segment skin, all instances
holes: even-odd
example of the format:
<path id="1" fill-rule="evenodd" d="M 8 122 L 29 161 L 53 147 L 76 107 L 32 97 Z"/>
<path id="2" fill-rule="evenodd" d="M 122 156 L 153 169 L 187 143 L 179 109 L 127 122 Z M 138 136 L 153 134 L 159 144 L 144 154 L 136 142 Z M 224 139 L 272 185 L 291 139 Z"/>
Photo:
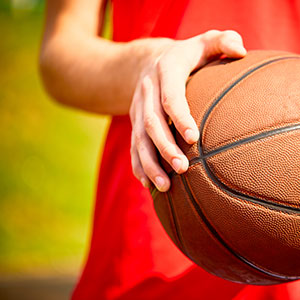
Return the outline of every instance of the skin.
<path id="1" fill-rule="evenodd" d="M 212 30 L 189 39 L 178 41 L 166 38 L 152 38 L 136 40 L 126 43 L 119 43 L 105 40 L 99 37 L 99 29 L 103 20 L 104 1 L 98 0 L 47 0 L 45 27 L 40 56 L 40 69 L 44 84 L 49 94 L 60 103 L 91 112 L 101 114 L 120 115 L 129 114 L 132 125 L 131 156 L 132 166 L 134 175 L 147 187 L 151 180 L 160 191 L 167 191 L 170 186 L 170 180 L 158 163 L 156 151 L 160 153 L 179 175 L 188 169 L 188 160 L 176 144 L 168 126 L 168 119 L 172 121 L 187 143 L 195 143 L 199 137 L 198 129 L 190 113 L 185 96 L 185 84 L 189 75 L 193 70 L 202 66 L 212 59 L 224 55 L 235 58 L 243 57 L 246 53 L 241 36 L 233 31 L 222 31 Z"/>

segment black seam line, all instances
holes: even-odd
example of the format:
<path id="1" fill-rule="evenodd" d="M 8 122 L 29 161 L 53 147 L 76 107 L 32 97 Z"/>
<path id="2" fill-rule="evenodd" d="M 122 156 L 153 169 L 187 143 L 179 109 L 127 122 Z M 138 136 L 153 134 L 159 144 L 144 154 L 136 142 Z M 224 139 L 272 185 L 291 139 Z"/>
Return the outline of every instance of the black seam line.
<path id="1" fill-rule="evenodd" d="M 257 66 L 251 69 L 245 73 L 241 76 L 221 93 L 213 102 L 205 114 L 200 125 L 200 137 L 198 143 L 198 147 L 200 156 L 208 176 L 221 188 L 226 192 L 238 198 L 258 204 L 262 205 L 271 209 L 288 213 L 298 213 L 300 209 L 276 203 L 271 203 L 265 200 L 240 193 L 231 189 L 223 184 L 212 172 L 207 164 L 205 159 L 207 154 L 204 154 L 202 144 L 204 127 L 208 118 L 210 114 L 219 102 L 223 99 L 226 94 L 230 91 L 240 82 L 248 76 L 254 72 L 266 66 L 276 62 L 288 59 L 299 59 L 299 56 L 286 56 L 272 59 Z M 290 126 L 285 127 L 287 128 L 280 128 L 274 130 L 273 134 L 278 134 L 285 131 L 294 130 L 294 128 L 289 128 Z M 271 135 L 272 130 L 269 134 L 268 132 L 256 135 L 255 138 L 258 139 L 266 137 Z M 252 141 L 253 136 L 248 138 L 244 139 L 244 143 Z M 235 141 L 232 145 L 232 147 L 237 146 Z M 226 146 L 228 150 L 231 146 L 231 144 L 227 145 Z M 297 126 L 300 124 L 292 125 L 293 126 Z M 215 149 L 217 150 L 222 151 L 219 149 Z"/>
<path id="2" fill-rule="evenodd" d="M 208 165 L 206 161 L 203 159 L 202 161 L 205 171 L 210 179 L 222 190 L 226 193 L 233 197 L 238 198 L 242 200 L 263 206 L 273 210 L 278 211 L 289 214 L 293 214 L 294 215 L 299 216 L 300 210 L 300 208 L 289 206 L 279 203 L 273 202 L 249 195 L 245 194 L 230 188 L 220 181 L 216 176 L 211 170 Z"/>
<path id="3" fill-rule="evenodd" d="M 262 205 L 270 209 L 278 211 L 279 210 L 286 213 L 291 214 L 295 214 L 299 215 L 300 208 L 290 206 L 279 203 L 273 202 L 249 195 L 242 193 L 231 188 L 224 184 L 212 171 L 208 165 L 206 159 L 212 156 L 232 148 L 237 147 L 244 144 L 263 139 L 269 137 L 288 132 L 300 129 L 300 124 L 296 124 L 280 128 L 252 136 L 228 145 L 221 147 L 203 155 L 202 157 L 198 157 L 190 161 L 190 166 L 199 163 L 203 163 L 206 172 L 210 179 L 220 188 L 225 192 L 234 197 L 257 204 Z"/>
<path id="4" fill-rule="evenodd" d="M 288 56 L 286 57 L 282 57 L 275 59 L 270 60 L 258 66 L 251 69 L 239 78 L 227 88 L 222 92 L 220 96 L 216 98 L 205 114 L 202 120 L 199 131 L 200 133 L 200 137 L 198 143 L 198 147 L 200 155 L 201 153 L 200 157 L 194 159 L 199 159 L 200 162 L 204 156 L 201 143 L 202 143 L 203 131 L 206 122 L 209 115 L 217 104 L 221 101 L 221 100 L 232 88 L 249 75 L 255 71 L 265 66 L 278 61 L 289 59 L 300 59 L 300 57 L 298 56 Z M 170 179 L 177 174 L 173 169 L 168 175 Z M 156 195 L 158 191 L 155 186 L 155 188 L 151 193 L 152 197 L 156 197 Z M 191 161 L 194 164 L 193 160 L 191 160 L 190 163 L 191 165 Z"/>
<path id="5" fill-rule="evenodd" d="M 295 130 L 299 130 L 300 128 L 300 124 L 298 123 L 299 124 L 295 124 L 284 127 L 279 128 L 264 132 L 245 138 L 237 141 L 230 144 L 227 144 L 211 151 L 203 154 L 203 155 L 192 159 L 189 163 L 189 167 L 195 164 L 204 159 L 206 159 L 222 152 L 248 143 L 266 138 L 280 134 L 289 132 Z"/>
<path id="6" fill-rule="evenodd" d="M 263 139 L 280 134 L 281 134 L 300 129 L 300 124 L 295 124 L 279 128 L 265 132 L 249 137 L 243 139 L 230 144 L 225 145 L 195 158 L 189 161 L 189 167 L 200 163 L 208 158 L 228 150 L 251 142 L 256 141 Z M 282 204 L 274 204 L 274 206 L 282 208 L 287 209 L 287 211 L 300 211 L 300 208 L 291 208 L 290 206 L 286 206 Z M 258 202 L 263 202 L 270 206 L 272 205 L 268 202 L 262 199 L 253 197 L 247 195 L 247 197 L 251 198 L 252 200 Z M 168 175 L 171 180 L 177 174 L 173 169 Z M 152 197 L 155 198 L 158 192 L 157 188 L 154 188 L 151 193 Z M 236 195 L 245 197 L 246 195 L 236 191 L 232 190 L 230 191 Z M 220 182 L 218 179 L 218 183 Z M 228 188 L 225 189 L 228 190 Z"/>
<path id="7" fill-rule="evenodd" d="M 186 248 L 183 243 L 183 242 L 179 229 L 179 225 L 176 218 L 175 211 L 171 196 L 169 192 L 167 192 L 167 197 L 169 205 L 170 205 L 172 217 L 175 229 L 175 231 L 179 244 L 179 246 L 184 253 L 191 259 Z"/>
<path id="8" fill-rule="evenodd" d="M 200 132 L 200 137 L 198 143 L 199 153 L 203 154 L 201 150 L 202 146 L 202 142 L 203 134 L 204 127 L 209 116 L 212 111 L 216 106 L 224 97 L 227 93 L 231 90 L 240 82 L 248 76 L 259 69 L 263 67 L 282 60 L 293 59 L 300 59 L 300 57 L 298 56 L 286 56 L 288 57 L 283 57 L 272 59 L 257 66 L 251 69 L 245 73 L 241 76 L 222 92 L 213 102 L 204 115 L 204 116 L 201 122 L 199 130 Z"/>
<path id="9" fill-rule="evenodd" d="M 187 183 L 184 175 L 180 176 L 191 201 L 199 216 L 215 238 L 234 256 L 249 266 L 258 271 L 262 273 L 277 279 L 280 280 L 295 280 L 300 278 L 300 277 L 294 276 L 286 276 L 271 272 L 260 267 L 256 265 L 244 257 L 234 251 L 222 238 L 216 230 L 211 224 L 206 217 L 198 204 L 195 200 L 193 195 Z"/>

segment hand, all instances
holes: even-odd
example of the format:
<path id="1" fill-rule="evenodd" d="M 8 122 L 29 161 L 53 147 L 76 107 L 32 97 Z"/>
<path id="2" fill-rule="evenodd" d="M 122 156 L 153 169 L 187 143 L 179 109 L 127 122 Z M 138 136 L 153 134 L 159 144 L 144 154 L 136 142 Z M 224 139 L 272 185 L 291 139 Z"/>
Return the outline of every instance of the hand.
<path id="1" fill-rule="evenodd" d="M 170 118 L 178 131 L 188 144 L 196 143 L 199 138 L 199 131 L 191 115 L 185 96 L 185 85 L 189 75 L 192 71 L 204 65 L 213 58 L 223 55 L 234 58 L 239 58 L 245 56 L 246 52 L 240 35 L 233 31 L 222 31 L 212 30 L 202 34 L 182 41 L 169 40 L 154 57 L 144 68 L 135 90 L 130 109 L 130 117 L 132 125 L 131 157 L 133 173 L 142 183 L 146 187 L 150 185 L 150 180 L 154 183 L 158 190 L 165 192 L 170 188 L 170 180 L 159 164 L 156 153 L 156 147 L 162 156 L 172 167 L 176 172 L 180 174 L 186 171 L 189 165 L 188 159 L 177 145 L 166 121 Z"/>

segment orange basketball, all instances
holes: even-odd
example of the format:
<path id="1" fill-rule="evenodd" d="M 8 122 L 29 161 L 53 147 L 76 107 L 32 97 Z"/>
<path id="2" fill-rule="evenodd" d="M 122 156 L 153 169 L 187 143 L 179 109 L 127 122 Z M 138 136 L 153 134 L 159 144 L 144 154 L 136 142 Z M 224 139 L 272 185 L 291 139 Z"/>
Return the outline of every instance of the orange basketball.
<path id="1" fill-rule="evenodd" d="M 200 131 L 200 138 L 197 144 L 191 145 L 186 144 L 178 132 L 174 133 L 177 143 L 189 159 L 190 165 L 188 171 L 181 175 L 175 174 L 166 162 L 162 162 L 165 169 L 170 175 L 172 184 L 168 193 L 161 193 L 156 190 L 152 191 L 155 209 L 167 233 L 180 250 L 194 262 L 211 273 L 234 282 L 263 285 L 283 283 L 300 278 L 300 56 L 291 53 L 271 51 L 251 51 L 245 58 L 238 60 L 220 60 L 209 64 L 194 74 L 188 82 L 186 95 L 191 111 Z"/>

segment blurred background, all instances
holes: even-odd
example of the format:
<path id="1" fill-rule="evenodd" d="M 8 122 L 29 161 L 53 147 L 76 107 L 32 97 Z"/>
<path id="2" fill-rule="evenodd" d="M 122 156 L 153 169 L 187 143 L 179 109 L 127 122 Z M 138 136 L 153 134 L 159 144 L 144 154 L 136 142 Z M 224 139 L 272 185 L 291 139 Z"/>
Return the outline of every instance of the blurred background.
<path id="1" fill-rule="evenodd" d="M 38 54 L 43 26 L 44 0 L 0 0 L 0 180 L 0 299 L 32 299 L 67 299 L 83 265 L 87 253 L 90 235 L 92 213 L 99 160 L 109 120 L 105 117 L 91 115 L 60 106 L 49 98 L 43 90 L 38 73 Z"/>

